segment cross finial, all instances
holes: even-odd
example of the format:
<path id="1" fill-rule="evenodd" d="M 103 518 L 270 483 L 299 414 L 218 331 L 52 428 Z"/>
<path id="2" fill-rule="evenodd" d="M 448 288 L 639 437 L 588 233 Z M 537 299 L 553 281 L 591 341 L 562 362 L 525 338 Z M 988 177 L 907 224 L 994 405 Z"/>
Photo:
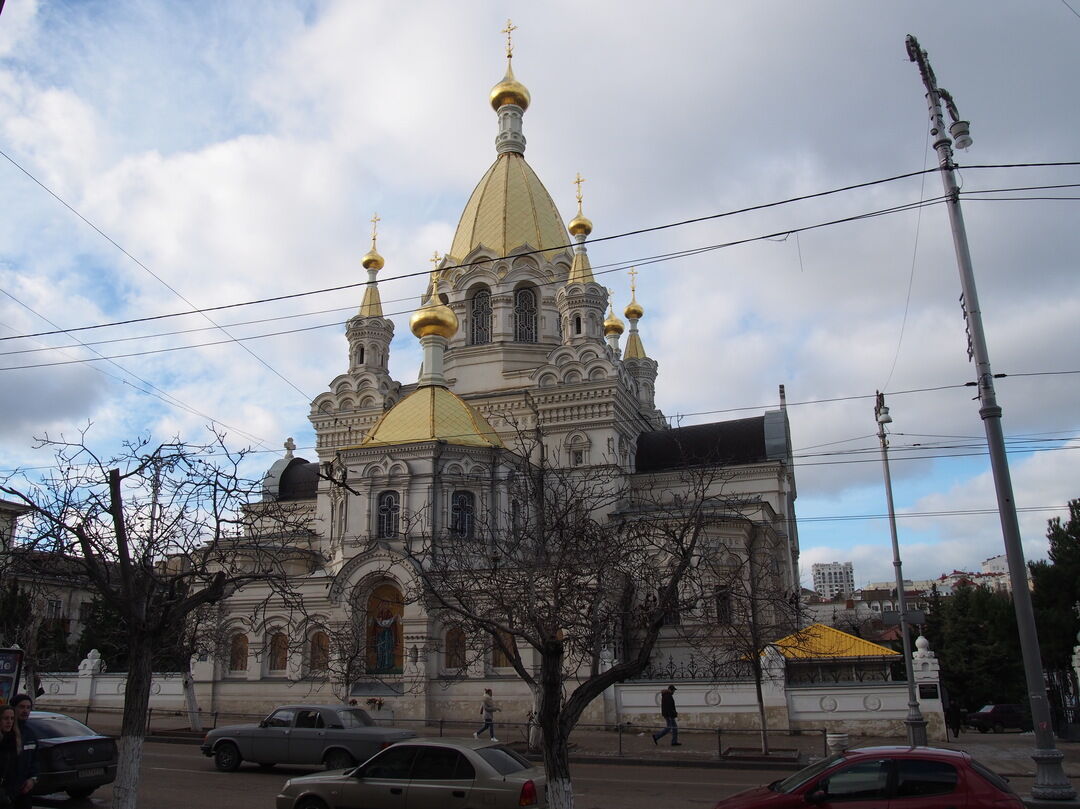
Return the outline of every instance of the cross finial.
<path id="1" fill-rule="evenodd" d="M 507 19 L 507 27 L 500 32 L 505 33 L 507 37 L 506 54 L 508 59 L 512 59 L 512 53 L 513 49 L 512 40 L 512 32 L 518 28 L 513 25 L 511 20 Z"/>
<path id="2" fill-rule="evenodd" d="M 375 249 L 377 236 L 377 223 L 381 220 L 376 211 L 373 215 L 371 219 L 372 227 L 372 249 Z"/>
<path id="3" fill-rule="evenodd" d="M 635 267 L 631 267 L 628 273 L 631 279 L 631 286 L 632 296 L 636 291 L 636 276 L 639 274 Z"/>
<path id="4" fill-rule="evenodd" d="M 293 457 L 293 452 L 296 448 L 296 445 L 292 437 L 288 437 L 284 443 L 284 447 L 286 451 L 285 458 L 290 459 Z"/>
<path id="5" fill-rule="evenodd" d="M 438 266 L 438 262 L 442 259 L 437 250 L 434 250 L 432 258 L 428 260 L 433 264 L 433 269 L 437 270 Z"/>
<path id="6" fill-rule="evenodd" d="M 576 193 L 576 197 L 578 205 L 578 211 L 580 215 L 582 212 L 582 192 L 581 185 L 585 180 L 578 171 L 574 183 L 577 188 Z"/>

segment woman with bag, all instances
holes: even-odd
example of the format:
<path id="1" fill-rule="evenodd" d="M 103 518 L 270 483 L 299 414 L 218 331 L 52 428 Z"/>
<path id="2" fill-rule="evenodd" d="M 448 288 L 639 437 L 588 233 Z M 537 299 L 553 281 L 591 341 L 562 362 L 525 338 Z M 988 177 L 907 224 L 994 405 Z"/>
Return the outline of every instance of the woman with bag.
<path id="1" fill-rule="evenodd" d="M 494 712 L 502 710 L 494 702 L 491 688 L 484 688 L 484 696 L 480 712 L 484 722 L 481 728 L 473 734 L 474 738 L 478 738 L 487 730 L 490 734 L 490 741 L 496 742 L 494 726 Z"/>
<path id="2" fill-rule="evenodd" d="M 12 809 L 30 809 L 31 805 L 30 793 L 36 783 L 36 769 L 34 759 L 35 750 L 23 750 L 14 707 L 6 704 L 0 708 L 0 807 L 12 807 Z"/>

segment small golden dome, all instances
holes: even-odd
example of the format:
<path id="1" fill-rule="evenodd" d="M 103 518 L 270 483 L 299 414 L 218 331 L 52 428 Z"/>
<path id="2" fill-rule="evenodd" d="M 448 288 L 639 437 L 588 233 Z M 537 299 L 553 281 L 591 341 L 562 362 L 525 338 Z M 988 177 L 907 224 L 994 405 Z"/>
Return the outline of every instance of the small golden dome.
<path id="1" fill-rule="evenodd" d="M 624 311 L 625 317 L 632 319 L 640 319 L 644 313 L 643 307 L 636 301 L 636 297 L 633 297 L 630 303 L 629 303 Z"/>
<path id="2" fill-rule="evenodd" d="M 579 212 L 568 224 L 569 233 L 573 236 L 581 234 L 588 236 L 593 231 L 593 223 Z"/>
<path id="3" fill-rule="evenodd" d="M 362 257 L 362 266 L 366 269 L 375 269 L 376 271 L 381 270 L 384 266 L 385 262 L 382 256 L 373 248 L 369 252 Z"/>
<path id="4" fill-rule="evenodd" d="M 616 335 L 622 335 L 625 329 L 625 323 L 613 312 L 613 307 L 609 306 L 609 311 L 608 315 L 603 322 L 603 330 L 605 336 Z"/>
<path id="5" fill-rule="evenodd" d="M 493 109 L 497 111 L 506 104 L 514 104 L 520 107 L 523 111 L 528 108 L 531 98 L 530 94 L 526 87 L 514 77 L 511 63 L 508 61 L 506 74 L 501 81 L 492 88 L 490 95 L 490 101 Z"/>
<path id="6" fill-rule="evenodd" d="M 410 319 L 410 328 L 415 336 L 421 338 L 431 335 L 437 335 L 449 339 L 458 331 L 458 319 L 452 310 L 440 301 L 437 287 L 433 287 L 432 295 L 424 306 L 415 312 Z"/>

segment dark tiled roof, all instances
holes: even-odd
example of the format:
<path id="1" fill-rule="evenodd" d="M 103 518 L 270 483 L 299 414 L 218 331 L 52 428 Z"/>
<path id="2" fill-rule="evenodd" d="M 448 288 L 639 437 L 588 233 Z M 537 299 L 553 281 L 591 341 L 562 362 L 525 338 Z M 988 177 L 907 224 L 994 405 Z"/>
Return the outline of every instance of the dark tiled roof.
<path id="1" fill-rule="evenodd" d="M 642 433 L 638 438 L 636 460 L 637 472 L 647 472 L 681 468 L 689 466 L 746 464 L 765 461 L 768 457 L 765 440 L 765 418 L 760 416 L 736 420 L 683 427 L 674 429 Z"/>
<path id="2" fill-rule="evenodd" d="M 282 473 L 278 491 L 278 501 L 290 501 L 308 499 L 314 499 L 317 491 L 319 464 L 315 462 L 309 462 L 302 458 L 294 458 Z"/>

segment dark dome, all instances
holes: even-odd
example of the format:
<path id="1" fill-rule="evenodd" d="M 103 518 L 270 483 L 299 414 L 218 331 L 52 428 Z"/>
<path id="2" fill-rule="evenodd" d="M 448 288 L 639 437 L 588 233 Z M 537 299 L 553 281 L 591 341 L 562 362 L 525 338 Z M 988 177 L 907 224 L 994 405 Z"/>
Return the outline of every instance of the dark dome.
<path id="1" fill-rule="evenodd" d="M 278 501 L 289 501 L 315 499 L 317 490 L 319 466 L 318 462 L 309 462 L 302 458 L 293 458 L 281 475 L 278 491 Z"/>

